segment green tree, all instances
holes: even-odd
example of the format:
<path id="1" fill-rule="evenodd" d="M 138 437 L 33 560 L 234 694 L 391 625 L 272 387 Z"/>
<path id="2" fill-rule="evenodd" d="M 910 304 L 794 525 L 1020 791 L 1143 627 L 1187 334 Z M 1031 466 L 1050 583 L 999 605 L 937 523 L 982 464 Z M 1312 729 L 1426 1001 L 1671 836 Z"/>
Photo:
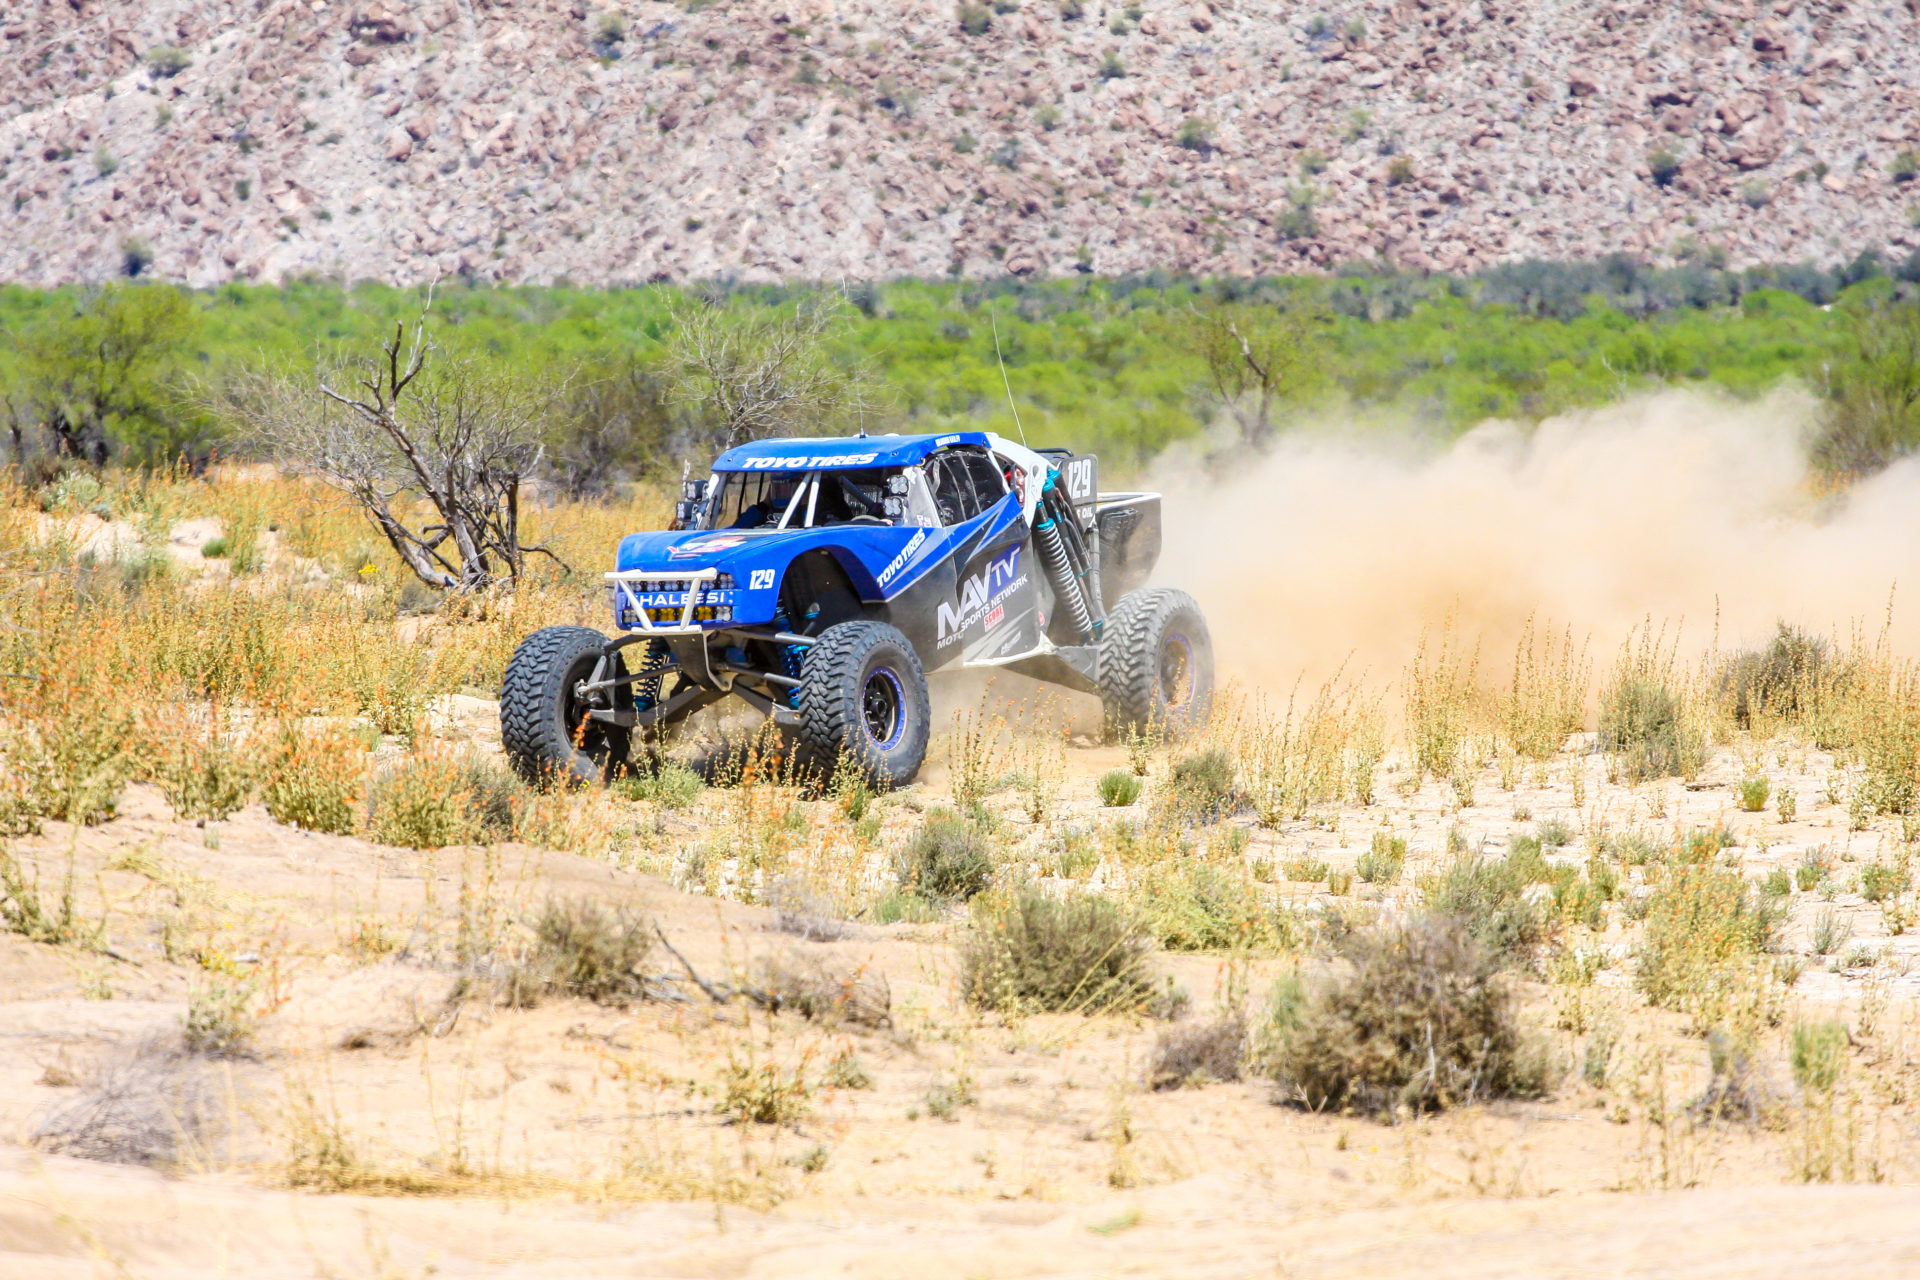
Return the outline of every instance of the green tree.
<path id="1" fill-rule="evenodd" d="M 1864 477 L 1920 448 L 1920 299 L 1897 297 L 1883 287 L 1849 309 L 1846 352 L 1831 384 L 1832 405 L 1811 451 L 1816 465 L 1832 476 Z"/>
<path id="2" fill-rule="evenodd" d="M 1190 306 L 1182 326 L 1185 343 L 1201 360 L 1206 371 L 1206 393 L 1238 423 L 1243 443 L 1260 448 L 1270 442 L 1274 433 L 1272 414 L 1277 402 L 1301 394 L 1317 381 L 1321 357 L 1317 314 L 1307 306 L 1214 301 Z"/>
<path id="3" fill-rule="evenodd" d="M 25 448 L 25 429 L 40 428 L 47 448 L 56 455 L 102 464 L 116 447 L 142 462 L 165 461 L 184 454 L 203 459 L 213 436 L 210 422 L 186 396 L 181 359 L 198 333 L 198 312 L 181 292 L 167 285 L 114 283 L 84 295 L 70 308 L 62 307 L 16 336 L 16 379 L 7 394 L 9 420 L 16 434 L 15 450 Z"/>

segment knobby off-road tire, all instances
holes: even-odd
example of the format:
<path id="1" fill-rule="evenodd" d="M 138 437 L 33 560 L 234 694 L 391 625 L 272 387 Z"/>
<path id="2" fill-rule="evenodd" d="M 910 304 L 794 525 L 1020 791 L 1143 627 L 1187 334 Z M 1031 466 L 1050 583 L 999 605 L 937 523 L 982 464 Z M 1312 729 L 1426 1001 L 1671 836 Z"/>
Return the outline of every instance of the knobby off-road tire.
<path id="1" fill-rule="evenodd" d="M 931 704 L 924 672 L 911 643 L 898 629 L 880 622 L 863 620 L 841 623 L 826 629 L 804 655 L 798 701 L 798 737 L 803 759 L 829 773 L 845 762 L 882 786 L 900 786 L 912 781 L 924 760 L 931 732 Z"/>
<path id="2" fill-rule="evenodd" d="M 586 717 L 589 704 L 575 697 L 575 685 L 590 678 L 608 641 L 602 633 L 585 627 L 559 626 L 538 630 L 520 643 L 507 666 L 500 702 L 502 748 L 518 774 L 539 787 L 605 780 L 626 758 L 631 744 L 631 731 Z M 623 686 L 599 695 L 593 705 L 624 710 L 631 706 L 630 686 Z M 616 653 L 609 676 L 625 676 L 627 668 Z"/>
<path id="3" fill-rule="evenodd" d="M 1107 615 L 1099 663 L 1099 682 L 1110 733 L 1121 738 L 1132 732 L 1156 732 L 1177 737 L 1197 725 L 1208 714 L 1213 690 L 1213 658 L 1209 631 L 1197 603 L 1183 591 L 1165 588 L 1130 591 Z"/>

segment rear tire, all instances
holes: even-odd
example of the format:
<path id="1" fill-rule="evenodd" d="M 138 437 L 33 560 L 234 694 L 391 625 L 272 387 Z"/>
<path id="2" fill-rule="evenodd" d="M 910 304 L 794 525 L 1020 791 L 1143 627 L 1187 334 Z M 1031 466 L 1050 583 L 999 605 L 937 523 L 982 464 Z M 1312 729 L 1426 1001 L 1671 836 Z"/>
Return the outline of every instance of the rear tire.
<path id="1" fill-rule="evenodd" d="M 582 701 L 574 693 L 576 685 L 590 678 L 609 639 L 590 627 L 557 626 L 538 630 L 521 642 L 508 664 L 501 693 L 500 716 L 503 749 L 516 772 L 537 786 L 603 781 L 626 760 L 631 744 L 631 730 L 587 718 L 589 707 L 623 710 L 631 708 L 631 686 L 621 685 Z M 613 655 L 609 677 L 625 676 L 626 668 L 620 654 Z"/>
<path id="2" fill-rule="evenodd" d="M 844 762 L 862 771 L 871 781 L 887 787 L 911 783 L 923 763 L 931 732 L 931 702 L 923 670 L 911 643 L 898 629 L 878 621 L 858 620 L 828 627 L 806 652 L 801 673 L 798 738 L 804 756 L 830 774 Z"/>
<path id="3" fill-rule="evenodd" d="M 1177 737 L 1197 726 L 1210 711 L 1214 675 L 1210 634 L 1197 603 L 1183 591 L 1165 588 L 1136 590 L 1125 595 L 1107 616 L 1100 655 L 1099 682 L 1110 733 L 1121 738 L 1132 732 L 1158 732 Z"/>

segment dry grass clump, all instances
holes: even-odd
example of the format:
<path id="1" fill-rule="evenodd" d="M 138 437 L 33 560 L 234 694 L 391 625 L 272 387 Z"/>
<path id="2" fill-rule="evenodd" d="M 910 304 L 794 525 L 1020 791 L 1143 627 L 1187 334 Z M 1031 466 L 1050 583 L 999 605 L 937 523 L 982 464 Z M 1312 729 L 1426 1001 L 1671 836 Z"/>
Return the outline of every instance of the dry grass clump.
<path id="1" fill-rule="evenodd" d="M 260 792 L 267 811 L 273 820 L 315 832 L 351 834 L 366 772 L 366 754 L 363 744 L 339 728 L 308 733 L 291 724 L 284 726 L 267 752 Z"/>
<path id="2" fill-rule="evenodd" d="M 1200 821 L 1212 821 L 1237 809 L 1240 802 L 1236 784 L 1236 767 L 1233 756 L 1225 749 L 1213 748 L 1189 754 L 1176 761 L 1170 769 L 1162 799 L 1175 813 Z"/>
<path id="3" fill-rule="evenodd" d="M 845 968 L 817 956 L 784 952 L 764 960 L 760 966 L 761 989 L 770 1008 L 796 1011 L 808 1020 L 828 1025 L 876 1029 L 891 1026 L 891 988 L 884 974 L 866 964 Z"/>
<path id="4" fill-rule="evenodd" d="M 496 761 L 469 751 L 434 748 L 417 751 L 372 777 L 367 796 L 367 825 L 370 835 L 380 843 L 420 849 L 514 837 L 529 792 L 516 776 Z"/>
<path id="5" fill-rule="evenodd" d="M 986 889 L 993 877 L 993 859 L 987 839 L 976 824 L 948 810 L 933 810 L 894 855 L 894 870 L 903 891 L 933 902 L 966 901 Z"/>
<path id="6" fill-rule="evenodd" d="M 1246 873 L 1206 863 L 1183 861 L 1157 864 L 1144 872 L 1135 895 L 1159 945 L 1171 951 L 1254 950 L 1296 949 L 1307 941 L 1307 927 L 1291 909 L 1269 902 L 1265 890 Z"/>
<path id="7" fill-rule="evenodd" d="M 1503 747 L 1523 759 L 1546 760 L 1558 752 L 1568 736 L 1584 728 L 1586 697 L 1592 669 L 1584 642 L 1576 649 L 1570 628 L 1557 637 L 1550 632 L 1536 632 L 1534 617 L 1528 616 L 1517 642 L 1511 677 L 1497 704 L 1498 732 Z"/>
<path id="8" fill-rule="evenodd" d="M 215 1068 L 156 1040 L 100 1066 L 77 1098 L 56 1110 L 34 1129 L 32 1143 L 43 1150 L 80 1158 L 176 1169 L 204 1162 L 227 1127 L 231 1107 Z"/>
<path id="9" fill-rule="evenodd" d="M 159 761 L 151 772 L 177 817 L 188 820 L 223 821 L 248 803 L 257 785 L 259 747 L 248 738 L 224 732 L 219 715 L 214 714 L 204 732 L 185 735 L 159 744 Z"/>
<path id="10" fill-rule="evenodd" d="M 41 894 L 38 863 L 30 872 L 6 845 L 0 845 L 0 927 L 34 942 L 55 945 L 73 945 L 96 950 L 105 948 L 105 918 L 89 923 L 81 917 L 76 890 L 76 873 L 71 855 L 61 885 L 58 903 L 49 903 Z"/>
<path id="11" fill-rule="evenodd" d="M 606 1004 L 623 1004 L 646 995 L 644 966 L 654 943 L 654 923 L 623 906 L 609 908 L 585 898 L 547 901 L 534 925 L 534 943 L 526 960 L 506 975 L 505 1001 L 517 1007 L 532 1007 L 547 993 L 557 992 Z"/>
<path id="12" fill-rule="evenodd" d="M 1642 627 L 1639 642 L 1627 641 L 1600 697 L 1598 733 L 1600 747 L 1611 754 L 1613 772 L 1631 783 L 1675 775 L 1694 776 L 1705 762 L 1708 743 L 1702 713 L 1685 681 L 1674 673 L 1674 647 L 1648 627 Z"/>
<path id="13" fill-rule="evenodd" d="M 1145 923 L 1114 900 L 1089 892 L 1058 898 L 1033 885 L 1005 895 L 994 895 L 975 904 L 973 921 L 960 946 L 961 988 L 964 998 L 975 1007 L 1012 1013 L 1080 1011 L 1090 1013 L 1141 1007 L 1152 997 L 1154 980 L 1149 961 L 1153 941 Z"/>
<path id="14" fill-rule="evenodd" d="M 1776 942 L 1786 907 L 1744 880 L 1737 872 L 1684 858 L 1671 867 L 1650 898 L 1636 966 L 1636 984 L 1656 1006 L 1685 1009 L 1713 993 L 1743 961 L 1749 963 Z"/>
<path id="15" fill-rule="evenodd" d="M 138 713 L 122 693 L 98 676 L 48 671 L 44 679 L 0 682 L 0 695 L 13 694 L 19 699 L 14 705 L 0 704 L 0 834 L 37 834 L 44 819 L 92 824 L 112 818 L 126 784 L 135 776 L 141 733 Z M 26 667 L 28 674 L 41 670 L 38 661 Z"/>
<path id="16" fill-rule="evenodd" d="M 1128 769 L 1115 769 L 1102 774 L 1096 782 L 1096 790 L 1103 807 L 1125 807 L 1134 804 L 1140 796 L 1143 784 L 1138 776 Z"/>
<path id="17" fill-rule="evenodd" d="M 1458 922 L 1467 935 L 1496 964 L 1518 968 L 1536 968 L 1541 951 L 1554 936 L 1555 920 L 1542 904 L 1526 893 L 1533 880 L 1525 860 L 1499 860 L 1462 854 L 1435 877 L 1422 879 L 1423 900 L 1429 912 Z"/>
<path id="18" fill-rule="evenodd" d="M 1431 915 L 1397 926 L 1355 933 L 1344 946 L 1347 964 L 1310 988 L 1279 993 L 1264 1029 L 1266 1067 L 1289 1097 L 1313 1109 L 1340 1109 L 1384 1118 L 1463 1105 L 1494 1098 L 1539 1096 L 1548 1089 L 1549 1075 L 1542 1052 L 1522 1034 L 1513 997 L 1499 978 L 1496 964 L 1459 921 Z"/>
<path id="19" fill-rule="evenodd" d="M 1228 1016 L 1206 1021 L 1179 1023 L 1159 1033 L 1146 1070 L 1146 1078 L 1149 1088 L 1157 1091 L 1239 1080 L 1248 1044 L 1248 1028 L 1244 1017 Z"/>
<path id="20" fill-rule="evenodd" d="M 1315 805 L 1339 803 L 1370 805 L 1374 802 L 1375 775 L 1385 751 L 1384 729 L 1378 702 L 1338 676 L 1324 684 L 1303 706 L 1296 690 L 1277 717 L 1258 699 L 1243 707 L 1226 698 L 1216 699 L 1215 720 L 1232 727 L 1230 747 L 1240 766 L 1240 786 L 1265 827 L 1302 819 Z"/>
<path id="21" fill-rule="evenodd" d="M 1463 656 L 1458 649 L 1453 620 L 1450 616 L 1435 648 L 1430 649 L 1429 636 L 1423 632 L 1413 661 L 1404 673 L 1406 735 L 1418 775 L 1449 778 L 1465 765 L 1471 752 L 1470 739 L 1478 714 L 1478 651 Z"/>
<path id="22" fill-rule="evenodd" d="M 1725 657 L 1716 674 L 1717 691 L 1730 708 L 1735 723 L 1739 728 L 1761 730 L 1783 723 L 1799 723 L 1827 694 L 1845 681 L 1845 673 L 1835 664 L 1828 640 L 1780 620 L 1773 636 L 1764 648 L 1737 651 Z"/>

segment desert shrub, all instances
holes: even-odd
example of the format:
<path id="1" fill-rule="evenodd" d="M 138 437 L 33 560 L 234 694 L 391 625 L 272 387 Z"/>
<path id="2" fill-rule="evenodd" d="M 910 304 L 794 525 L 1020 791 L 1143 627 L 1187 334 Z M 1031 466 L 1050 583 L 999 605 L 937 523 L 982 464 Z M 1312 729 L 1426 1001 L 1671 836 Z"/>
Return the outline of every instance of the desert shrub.
<path id="1" fill-rule="evenodd" d="M 1802 892 L 1812 892 L 1830 873 L 1832 868 L 1831 853 L 1823 846 L 1808 849 L 1804 851 L 1794 873 L 1795 884 Z"/>
<path id="2" fill-rule="evenodd" d="M 775 927 L 778 931 L 812 941 L 832 941 L 853 935 L 856 929 L 842 918 L 834 902 L 803 881 L 794 877 L 780 877 L 769 885 L 763 896 L 775 913 Z"/>
<path id="3" fill-rule="evenodd" d="M 1498 964 L 1530 968 L 1537 960 L 1539 951 L 1553 936 L 1553 919 L 1543 906 L 1524 893 L 1530 881 L 1517 876 L 1510 861 L 1464 856 L 1455 859 L 1442 873 L 1423 882 L 1423 899 L 1430 913 L 1459 921 L 1469 937 Z"/>
<path id="4" fill-rule="evenodd" d="M 1687 999 L 1715 982 L 1720 969 L 1754 957 L 1774 943 L 1785 914 L 1783 906 L 1752 889 L 1737 872 L 1706 865 L 1681 862 L 1672 868 L 1650 897 L 1635 982 L 1655 1005 L 1682 1008 Z"/>
<path id="5" fill-rule="evenodd" d="M 1793 876 L 1784 868 L 1774 868 L 1769 871 L 1762 882 L 1761 888 L 1769 897 L 1780 899 L 1788 898 L 1793 891 Z"/>
<path id="6" fill-rule="evenodd" d="M 1302 883 L 1317 883 L 1327 879 L 1330 873 L 1329 863 L 1308 856 L 1303 856 L 1289 860 L 1284 867 L 1285 873 L 1290 881 Z"/>
<path id="7" fill-rule="evenodd" d="M 1920 385 L 1920 301 L 1882 290 L 1845 309 L 1849 340 L 1829 382 L 1831 404 L 1811 443 L 1810 458 L 1816 467 L 1833 477 L 1871 475 L 1920 447 L 1920 397 L 1914 393 Z"/>
<path id="8" fill-rule="evenodd" d="M 1656 184 L 1663 187 L 1669 185 L 1678 174 L 1681 166 L 1678 156 L 1670 149 L 1662 147 L 1647 153 L 1646 162 L 1651 176 Z"/>
<path id="9" fill-rule="evenodd" d="M 1391 884 L 1398 879 L 1406 859 L 1407 844 L 1405 839 L 1384 831 L 1375 831 L 1369 849 L 1361 854 L 1357 860 L 1355 870 L 1360 879 L 1372 884 Z"/>
<path id="10" fill-rule="evenodd" d="M 1737 785 L 1739 807 L 1746 812 L 1759 812 L 1763 810 L 1771 791 L 1770 781 L 1762 775 L 1742 779 Z"/>
<path id="11" fill-rule="evenodd" d="M 1466 753 L 1469 728 L 1474 712 L 1477 654 L 1462 656 L 1450 621 L 1435 650 L 1429 651 L 1430 638 L 1423 632 L 1414 660 L 1404 672 L 1406 734 L 1419 776 L 1452 777 Z"/>
<path id="12" fill-rule="evenodd" d="M 1011 1012 L 1103 1011 L 1141 1007 L 1153 994 L 1153 978 L 1149 963 L 1152 941 L 1145 922 L 1111 899 L 1088 892 L 1060 899 L 1032 885 L 975 905 L 973 922 L 961 946 L 961 989 L 966 1000 L 975 1007 Z"/>
<path id="13" fill-rule="evenodd" d="M 615 793 L 628 800 L 654 803 L 664 808 L 678 811 L 687 809 L 697 802 L 705 787 L 700 775 L 683 764 L 669 760 L 661 760 L 655 764 L 643 765 L 622 773 L 615 779 L 613 786 Z"/>
<path id="14" fill-rule="evenodd" d="M 1177 131 L 1175 141 L 1178 147 L 1205 155 L 1214 150 L 1216 129 L 1212 121 L 1197 117 L 1187 117 Z"/>
<path id="15" fill-rule="evenodd" d="M 1905 864 L 1889 864 L 1875 861 L 1862 868 L 1860 874 L 1860 892 L 1867 901 L 1877 903 L 1893 899 L 1906 892 L 1911 886 L 1910 872 Z"/>
<path id="16" fill-rule="evenodd" d="M 1207 863 L 1172 863 L 1154 867 L 1143 879 L 1141 896 L 1146 917 L 1162 948 L 1175 951 L 1224 950 L 1234 948 L 1282 948 L 1298 946 L 1304 941 L 1304 930 L 1288 908 L 1269 903 L 1260 886 L 1246 876 Z"/>
<path id="17" fill-rule="evenodd" d="M 76 872 L 71 852 L 56 904 L 41 894 L 38 863 L 31 872 L 23 866 L 10 848 L 0 844 L 0 930 L 17 934 L 30 941 L 52 945 L 74 945 L 97 950 L 105 949 L 105 917 L 90 923 L 81 918 L 76 892 Z"/>
<path id="18" fill-rule="evenodd" d="M 1705 759 L 1705 737 L 1690 723 L 1685 697 L 1671 678 L 1670 665 L 1661 660 L 1654 645 L 1644 645 L 1639 653 L 1626 655 L 1601 695 L 1597 734 L 1601 748 L 1613 754 L 1620 773 L 1631 782 L 1696 772 Z"/>
<path id="19" fill-rule="evenodd" d="M 1169 772 L 1166 785 L 1168 802 L 1178 811 L 1205 820 L 1233 811 L 1239 803 L 1235 787 L 1236 769 L 1232 756 L 1223 750 L 1211 749 L 1188 755 L 1175 762 Z"/>
<path id="20" fill-rule="evenodd" d="M 1123 807 L 1131 805 L 1138 799 L 1142 789 L 1142 782 L 1131 770 L 1117 769 L 1102 774 L 1095 785 L 1102 805 L 1106 807 Z"/>
<path id="21" fill-rule="evenodd" d="M 1244 1018 L 1229 1016 L 1209 1021 L 1181 1023 L 1160 1032 L 1145 1071 L 1149 1087 L 1156 1091 L 1239 1080 L 1247 1047 L 1248 1029 Z"/>
<path id="22" fill-rule="evenodd" d="M 375 774 L 367 789 L 367 826 L 374 839 L 380 843 L 420 849 L 513 837 L 527 792 L 524 783 L 502 765 L 476 753 L 435 749 L 411 753 L 395 765 Z"/>
<path id="23" fill-rule="evenodd" d="M 586 898 L 547 901 L 533 926 L 534 942 L 525 960 L 507 973 L 504 995 L 508 1004 L 529 1008 L 551 991 L 606 1004 L 622 1004 L 645 996 L 644 975 L 641 968 L 651 952 L 654 939 L 652 921 L 622 906 L 608 907 Z"/>
<path id="24" fill-rule="evenodd" d="M 1729 655 L 1718 670 L 1716 682 L 1720 697 L 1731 705 L 1735 723 L 1742 728 L 1751 728 L 1757 714 L 1795 720 L 1811 709 L 1814 699 L 1831 678 L 1833 665 L 1827 640 L 1781 621 L 1765 648 L 1741 650 Z"/>
<path id="25" fill-rule="evenodd" d="M 256 747 L 250 741 L 235 741 L 215 728 L 212 732 L 183 740 L 166 748 L 154 771 L 155 779 L 178 818 L 191 820 L 224 821 L 249 801 L 257 782 Z"/>
<path id="26" fill-rule="evenodd" d="M 121 696 L 98 697 L 87 685 L 62 686 L 50 681 L 36 690 L 42 697 L 0 728 L 0 835 L 37 833 L 44 818 L 91 825 L 112 818 L 126 785 L 135 773 L 138 724 Z"/>
<path id="27" fill-rule="evenodd" d="M 1844 1060 L 1844 1054 L 1852 1039 L 1843 1022 L 1828 1021 L 1802 1021 L 1795 1024 L 1791 1037 L 1790 1060 L 1795 1080 L 1809 1094 L 1829 1092 L 1838 1081 Z"/>
<path id="28" fill-rule="evenodd" d="M 796 1011 L 808 1020 L 831 1026 L 843 1025 L 870 1028 L 890 1027 L 891 993 L 885 975 L 870 966 L 843 967 L 816 956 L 805 956 L 787 952 L 765 959 L 758 969 L 761 988 L 771 1007 Z"/>
<path id="29" fill-rule="evenodd" d="M 1512 996 L 1498 977 L 1497 965 L 1458 920 L 1429 915 L 1396 927 L 1356 933 L 1344 947 L 1348 963 L 1292 1002 L 1275 1002 L 1266 1031 L 1266 1066 L 1289 1097 L 1313 1109 L 1341 1109 L 1387 1118 L 1406 1112 L 1436 1110 L 1492 1098 L 1539 1096 L 1549 1084 L 1543 1055 L 1522 1036 Z"/>
<path id="30" fill-rule="evenodd" d="M 157 1040 L 100 1066 L 78 1097 L 52 1113 L 33 1131 L 32 1143 L 40 1149 L 74 1157 L 170 1169 L 191 1165 L 208 1155 L 224 1131 L 228 1113 L 218 1069 Z"/>
<path id="31" fill-rule="evenodd" d="M 1814 955 L 1824 956 L 1835 954 L 1852 937 L 1853 929 L 1852 920 L 1830 907 L 1822 909 L 1816 916 L 1809 935 L 1809 946 Z"/>
<path id="32" fill-rule="evenodd" d="M 1411 182 L 1416 178 L 1410 159 L 1405 156 L 1396 156 L 1389 162 L 1386 172 L 1386 181 L 1389 186 L 1400 186 Z"/>
<path id="33" fill-rule="evenodd" d="M 189 1053 L 210 1057 L 242 1057 L 250 1054 L 257 1023 L 253 1000 L 255 994 L 251 983 L 229 980 L 215 980 L 196 984 L 190 990 L 183 1028 L 183 1044 Z"/>
<path id="34" fill-rule="evenodd" d="M 1563 819 L 1555 817 L 1544 819 L 1536 823 L 1534 835 L 1540 847 L 1544 849 L 1559 849 L 1571 843 L 1575 835 L 1573 828 Z"/>
<path id="35" fill-rule="evenodd" d="M 990 30 L 992 23 L 992 13 L 986 6 L 977 4 L 961 4 L 956 7 L 956 21 L 961 31 L 970 36 L 982 36 Z"/>
<path id="36" fill-rule="evenodd" d="M 357 740 L 338 730 L 308 734 L 288 725 L 269 749 L 260 796 L 270 816 L 276 821 L 305 829 L 334 834 L 349 834 L 354 830 L 355 808 L 365 776 L 365 749 Z"/>
<path id="37" fill-rule="evenodd" d="M 915 831 L 894 855 L 894 871 L 902 888 L 921 897 L 935 901 L 968 900 L 986 888 L 992 879 L 993 863 L 987 839 L 975 824 L 948 810 L 936 810 L 928 814 L 919 829 Z"/>
<path id="38" fill-rule="evenodd" d="M 145 56 L 145 61 L 152 75 L 156 78 L 171 79 L 191 66 L 191 59 L 185 51 L 175 46 L 163 45 L 150 49 Z"/>

